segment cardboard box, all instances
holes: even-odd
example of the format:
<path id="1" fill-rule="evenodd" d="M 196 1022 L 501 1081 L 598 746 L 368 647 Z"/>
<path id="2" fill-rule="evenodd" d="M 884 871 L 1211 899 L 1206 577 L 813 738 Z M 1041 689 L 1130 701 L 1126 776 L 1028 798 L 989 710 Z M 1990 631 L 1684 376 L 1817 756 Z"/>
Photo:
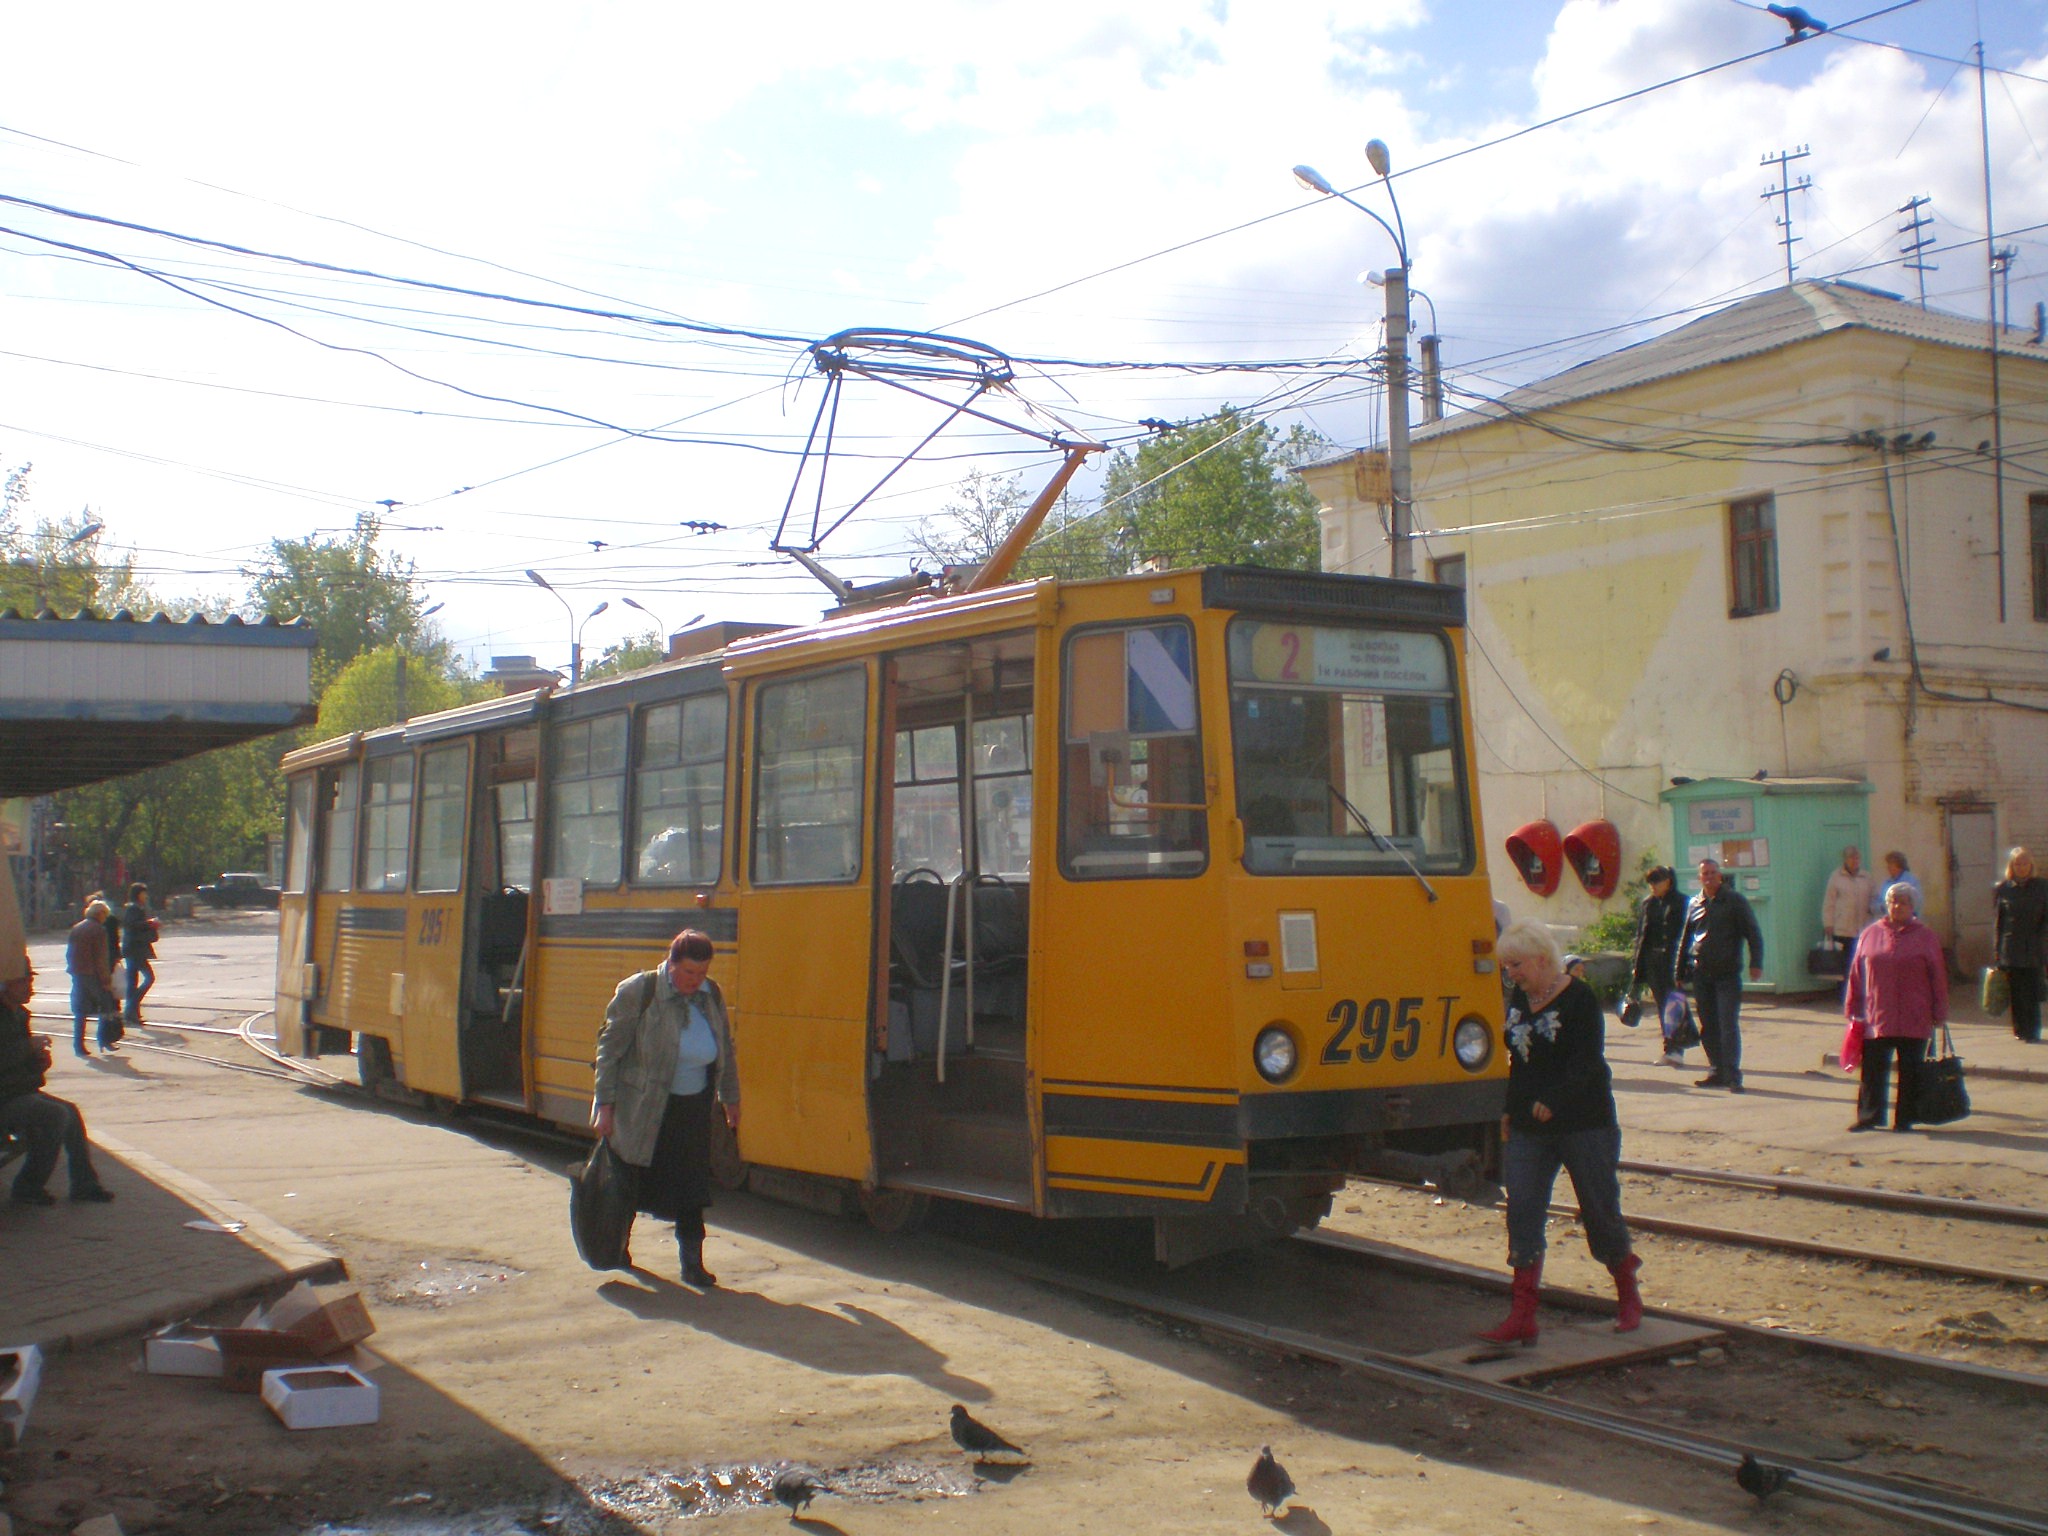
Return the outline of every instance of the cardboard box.
<path id="1" fill-rule="evenodd" d="M 217 1338 L 208 1333 L 192 1331 L 183 1325 L 173 1324 L 160 1329 L 147 1336 L 144 1342 L 144 1364 L 147 1372 L 158 1375 L 217 1378 L 223 1376 L 224 1366 L 222 1350 Z"/>
<path id="2" fill-rule="evenodd" d="M 33 1344 L 0 1349 L 0 1439 L 9 1445 L 18 1445 L 25 1432 L 30 1412 L 38 1390 L 42 1366 L 41 1350 Z"/>
<path id="3" fill-rule="evenodd" d="M 262 1376 L 261 1397 L 288 1429 L 296 1430 L 377 1423 L 379 1415 L 379 1392 L 375 1383 L 353 1368 L 341 1365 L 318 1365 L 269 1370 Z"/>
<path id="4" fill-rule="evenodd" d="M 268 1308 L 255 1308 L 238 1328 L 213 1330 L 223 1356 L 222 1384 L 228 1391 L 258 1392 L 264 1373 L 283 1366 L 314 1363 L 348 1353 L 355 1343 L 376 1331 L 358 1291 L 346 1286 L 315 1287 L 302 1282 Z"/>

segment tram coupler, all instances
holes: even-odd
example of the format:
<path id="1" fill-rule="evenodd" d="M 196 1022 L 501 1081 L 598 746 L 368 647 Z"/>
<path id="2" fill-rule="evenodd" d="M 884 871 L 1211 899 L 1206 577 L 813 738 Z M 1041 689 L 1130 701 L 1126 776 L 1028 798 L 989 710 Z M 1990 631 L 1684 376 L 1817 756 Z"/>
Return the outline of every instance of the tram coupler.
<path id="1" fill-rule="evenodd" d="M 1209 1256 L 1275 1241 L 1318 1224 L 1331 1210 L 1331 1196 L 1327 1192 L 1286 1195 L 1270 1191 L 1254 1198 L 1245 1212 L 1237 1214 L 1206 1214 L 1190 1216 L 1159 1216 L 1154 1218 L 1155 1260 L 1166 1268 L 1177 1268 Z"/>
<path id="2" fill-rule="evenodd" d="M 1498 1194 L 1497 1186 L 1487 1176 L 1479 1154 L 1468 1148 L 1429 1154 L 1412 1153 L 1390 1148 L 1377 1148 L 1361 1156 L 1356 1171 L 1362 1176 L 1431 1187 L 1447 1198 L 1478 1204 L 1491 1204 Z"/>

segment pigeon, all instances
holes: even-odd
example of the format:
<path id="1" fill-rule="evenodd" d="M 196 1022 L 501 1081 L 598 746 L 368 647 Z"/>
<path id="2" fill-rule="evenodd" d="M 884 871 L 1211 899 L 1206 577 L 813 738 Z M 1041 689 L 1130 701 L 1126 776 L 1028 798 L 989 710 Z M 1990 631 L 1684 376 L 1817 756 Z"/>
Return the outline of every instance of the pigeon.
<path id="1" fill-rule="evenodd" d="M 1263 1446 L 1246 1480 L 1247 1491 L 1260 1506 L 1263 1515 L 1270 1519 L 1284 1503 L 1296 1494 L 1296 1488 L 1283 1466 L 1274 1458 L 1270 1445 Z"/>
<path id="2" fill-rule="evenodd" d="M 1785 1486 L 1791 1480 L 1792 1472 L 1784 1466 L 1759 1462 L 1753 1454 L 1745 1453 L 1736 1471 L 1736 1481 L 1743 1490 L 1753 1495 L 1761 1502 Z"/>
<path id="3" fill-rule="evenodd" d="M 799 1511 L 807 1508 L 816 1493 L 832 1491 L 827 1486 L 812 1479 L 809 1474 L 799 1469 L 791 1468 L 778 1473 L 773 1481 L 772 1492 L 775 1500 L 790 1510 L 792 1519 L 796 1518 Z"/>
<path id="4" fill-rule="evenodd" d="M 979 1462 L 1001 1455 L 1023 1458 L 1027 1453 L 993 1430 L 975 1419 L 962 1405 L 954 1404 L 951 1409 L 950 1428 L 955 1443 Z"/>
<path id="5" fill-rule="evenodd" d="M 1802 7 L 1795 5 L 1783 5 L 1772 3 L 1766 5 L 1766 10 L 1786 22 L 1791 32 L 1788 43 L 1802 41 L 1807 34 L 1826 32 L 1829 24 L 1814 17 Z"/>

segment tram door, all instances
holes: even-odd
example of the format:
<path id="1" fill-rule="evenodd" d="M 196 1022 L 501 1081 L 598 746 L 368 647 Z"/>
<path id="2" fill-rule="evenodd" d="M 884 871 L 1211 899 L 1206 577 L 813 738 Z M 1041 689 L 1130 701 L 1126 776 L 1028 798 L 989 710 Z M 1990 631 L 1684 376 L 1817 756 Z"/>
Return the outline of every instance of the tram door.
<path id="1" fill-rule="evenodd" d="M 469 772 L 469 743 L 459 741 L 427 748 L 418 757 L 412 804 L 402 810 L 418 827 L 412 861 L 412 899 L 398 910 L 404 917 L 402 985 L 393 1006 L 401 1013 L 407 1086 L 451 1098 L 461 1097 L 463 1086 L 455 1039 L 463 944 L 463 843 Z M 403 884 L 403 860 L 398 860 L 398 881 Z"/>
<path id="2" fill-rule="evenodd" d="M 858 1180 L 867 1179 L 871 1164 L 865 1096 L 873 917 L 866 871 L 872 857 L 869 789 L 874 700 L 871 664 L 858 663 L 799 675 L 755 679 L 743 693 L 743 828 L 737 1029 L 746 1108 L 740 1129 L 740 1154 L 751 1162 Z"/>
<path id="3" fill-rule="evenodd" d="M 878 979 L 872 1042 L 877 1055 L 871 1091 L 877 1169 L 881 1179 L 898 1187 L 1029 1206 L 1034 1185 L 1026 1081 L 1032 787 L 1030 758 L 1034 636 L 1028 632 L 934 645 L 891 657 L 884 674 L 881 825 L 890 830 L 889 858 L 875 861 Z"/>
<path id="4" fill-rule="evenodd" d="M 468 1098 L 518 1108 L 529 1108 L 525 1038 L 525 987 L 530 958 L 529 912 L 533 879 L 538 733 L 533 727 L 487 733 L 478 740 L 479 761 L 473 780 L 478 792 L 466 818 L 470 829 L 465 878 L 469 889 L 459 1021 L 464 1086 Z"/>

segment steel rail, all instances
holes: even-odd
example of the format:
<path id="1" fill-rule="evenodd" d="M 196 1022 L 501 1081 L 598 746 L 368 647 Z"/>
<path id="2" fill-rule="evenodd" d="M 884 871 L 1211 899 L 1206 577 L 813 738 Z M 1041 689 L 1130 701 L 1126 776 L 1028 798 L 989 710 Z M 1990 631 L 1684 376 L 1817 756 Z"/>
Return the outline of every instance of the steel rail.
<path id="1" fill-rule="evenodd" d="M 1749 1174 L 1731 1170 L 1706 1169 L 1658 1162 L 1622 1159 L 1620 1171 L 1655 1175 L 1693 1182 L 1742 1188 L 1831 1203 L 1903 1210 L 2025 1226 L 2048 1227 L 2048 1209 L 1951 1198 L 1783 1176 Z"/>
<path id="2" fill-rule="evenodd" d="M 1873 1474 L 1850 1474 L 1818 1460 L 1785 1455 L 1776 1446 L 1760 1446 L 1646 1425 L 1616 1412 L 1566 1401 L 1535 1391 L 1466 1378 L 1395 1355 L 1249 1319 L 1193 1303 L 1170 1301 L 1115 1282 L 1073 1275 L 1036 1262 L 976 1248 L 976 1254 L 1017 1275 L 1184 1323 L 1253 1346 L 1361 1370 L 1408 1388 L 1447 1391 L 1664 1450 L 1732 1470 L 1746 1453 L 1790 1470 L 1799 1491 L 1968 1536 L 2048 1536 L 2048 1519 L 2035 1512 L 1965 1495 L 1936 1495 L 1906 1481 Z"/>
<path id="3" fill-rule="evenodd" d="M 1752 1247 L 1798 1255 L 1864 1263 L 1909 1272 L 1928 1273 L 2024 1288 L 2048 1288 L 2048 1273 L 2015 1271 L 1905 1255 L 1727 1227 L 1642 1215 L 1630 1210 L 1625 1219 L 1631 1229 L 1743 1247 Z M 1582 1218 L 1578 1206 L 1554 1201 L 1549 1208 L 1550 1214 L 1574 1220 Z"/>
<path id="4" fill-rule="evenodd" d="M 258 1021 L 272 1016 L 275 1010 L 266 1008 L 248 1016 L 237 1029 L 240 1039 L 251 1050 L 315 1086 L 331 1088 L 354 1088 L 358 1086 L 344 1078 L 297 1058 L 285 1055 L 256 1037 L 255 1026 Z"/>
<path id="5" fill-rule="evenodd" d="M 146 1052 L 194 1061 L 203 1065 L 285 1081 L 302 1081 L 297 1076 L 285 1071 L 212 1057 L 196 1052 L 130 1040 L 122 1043 L 118 1052 L 124 1054 L 130 1051 Z"/>

